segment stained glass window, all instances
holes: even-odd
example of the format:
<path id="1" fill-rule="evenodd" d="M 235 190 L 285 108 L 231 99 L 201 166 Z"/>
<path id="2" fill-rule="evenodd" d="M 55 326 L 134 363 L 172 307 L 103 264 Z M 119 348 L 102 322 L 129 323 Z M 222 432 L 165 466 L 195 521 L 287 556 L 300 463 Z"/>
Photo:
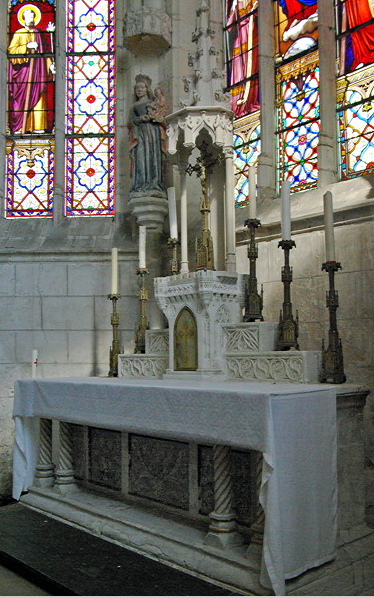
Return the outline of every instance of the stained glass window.
<path id="1" fill-rule="evenodd" d="M 234 173 L 235 195 L 236 207 L 243 207 L 247 205 L 249 200 L 248 167 L 257 167 L 258 157 L 261 150 L 260 135 L 260 124 L 258 118 L 234 131 Z"/>
<path id="2" fill-rule="evenodd" d="M 66 126 L 67 140 L 66 144 L 67 188 L 66 213 L 71 216 L 92 215 L 114 215 L 114 107 L 115 103 L 114 88 L 114 53 L 115 49 L 114 32 L 114 0 L 67 0 L 68 13 L 67 40 L 67 111 Z"/>
<path id="3" fill-rule="evenodd" d="M 227 87 L 231 95 L 231 107 L 234 114 L 234 166 L 235 188 L 235 207 L 241 207 L 247 205 L 249 199 L 248 178 L 248 167 L 256 165 L 260 148 L 260 109 L 259 86 L 258 43 L 258 0 L 226 0 L 225 31 L 226 64 L 227 72 Z"/>
<path id="4" fill-rule="evenodd" d="M 55 73 L 54 52 L 55 8 L 53 0 L 36 0 L 32 2 L 21 0 L 11 0 L 8 10 L 9 21 L 8 34 L 8 97 L 6 155 L 6 214 L 7 218 L 52 216 L 54 166 L 54 77 Z"/>
<path id="5" fill-rule="evenodd" d="M 319 131 L 319 76 L 317 42 L 318 38 L 317 0 L 275 0 L 275 39 L 277 96 L 278 138 L 278 155 L 279 183 L 288 179 L 292 191 L 302 191 L 317 185 L 317 151 Z"/>
<path id="6" fill-rule="evenodd" d="M 340 0 L 335 2 L 337 38 L 338 48 L 338 68 L 337 95 L 341 178 L 348 178 L 374 171 L 374 11 L 373 3 L 368 0 Z"/>

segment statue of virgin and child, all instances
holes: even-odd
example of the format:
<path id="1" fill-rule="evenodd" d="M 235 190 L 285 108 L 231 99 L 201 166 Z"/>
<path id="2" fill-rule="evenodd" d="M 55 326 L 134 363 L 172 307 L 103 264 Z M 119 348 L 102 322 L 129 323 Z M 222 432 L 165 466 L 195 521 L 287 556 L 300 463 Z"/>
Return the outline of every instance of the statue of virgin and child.
<path id="1" fill-rule="evenodd" d="M 165 98 L 160 88 L 151 89 L 151 80 L 148 76 L 140 74 L 135 77 L 135 99 L 130 116 L 130 150 L 132 161 L 132 182 L 130 190 L 130 197 L 139 196 L 166 196 L 164 180 L 166 125 L 165 127 L 166 105 Z"/>

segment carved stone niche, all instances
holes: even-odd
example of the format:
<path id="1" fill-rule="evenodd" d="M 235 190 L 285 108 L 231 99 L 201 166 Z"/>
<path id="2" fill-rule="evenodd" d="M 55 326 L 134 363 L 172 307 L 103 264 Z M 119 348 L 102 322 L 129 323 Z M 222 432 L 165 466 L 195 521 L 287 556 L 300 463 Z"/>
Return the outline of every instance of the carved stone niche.
<path id="1" fill-rule="evenodd" d="M 172 35 L 171 18 L 165 13 L 148 7 L 144 7 L 137 12 L 126 12 L 124 23 L 124 46 L 135 55 L 159 55 L 165 52 L 171 47 Z"/>

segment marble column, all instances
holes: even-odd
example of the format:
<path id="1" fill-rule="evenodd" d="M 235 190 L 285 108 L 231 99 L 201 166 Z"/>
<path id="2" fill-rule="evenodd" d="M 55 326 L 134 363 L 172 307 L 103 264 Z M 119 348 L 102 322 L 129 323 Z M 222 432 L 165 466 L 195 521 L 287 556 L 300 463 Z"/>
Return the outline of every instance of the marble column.
<path id="1" fill-rule="evenodd" d="M 255 509 L 255 518 L 250 528 L 251 534 L 251 539 L 250 544 L 247 550 L 246 556 L 254 556 L 256 553 L 262 555 L 265 521 L 265 513 L 259 500 L 260 490 L 261 490 L 262 476 L 263 456 L 261 452 L 253 451 L 252 454 L 253 455 L 252 464 L 254 471 L 255 494 L 256 498 Z"/>
<path id="2" fill-rule="evenodd" d="M 226 250 L 226 270 L 229 272 L 236 272 L 236 258 L 235 235 L 235 214 L 234 191 L 233 151 L 232 147 L 225 147 L 224 150 L 226 179 L 225 186 L 225 206 Z"/>
<path id="3" fill-rule="evenodd" d="M 181 242 L 181 250 L 180 273 L 189 273 L 188 252 L 188 227 L 187 196 L 186 171 L 187 163 L 188 162 L 179 164 L 180 182 L 180 220 Z"/>
<path id="4" fill-rule="evenodd" d="M 59 493 L 64 494 L 76 488 L 74 474 L 72 448 L 72 429 L 70 424 L 66 422 L 60 422 L 60 441 L 59 454 L 58 469 L 56 469 L 56 480 L 54 488 Z"/>
<path id="5" fill-rule="evenodd" d="M 214 476 L 214 511 L 209 514 L 210 520 L 209 530 L 205 538 L 205 543 L 218 548 L 225 548 L 226 546 L 239 545 L 243 544 L 242 538 L 238 532 L 232 505 L 232 482 L 231 471 L 230 448 L 226 446 L 218 445 L 214 445 L 213 450 Z"/>
<path id="6" fill-rule="evenodd" d="M 323 188 L 327 185 L 337 182 L 338 178 L 337 166 L 338 162 L 337 155 L 337 126 L 336 103 L 336 94 L 331 92 L 336 89 L 336 52 L 335 29 L 334 7 L 332 2 L 321 2 L 318 6 L 318 24 L 319 36 L 318 40 L 319 56 L 320 88 L 320 110 L 321 126 L 318 147 L 318 187 Z"/>
<path id="7" fill-rule="evenodd" d="M 260 81 L 261 111 L 260 119 L 261 121 L 261 151 L 258 161 L 258 191 L 259 199 L 274 198 L 276 183 L 275 177 L 276 169 L 276 145 L 274 137 L 276 127 L 275 118 L 275 87 L 274 64 L 274 17 L 273 0 L 262 0 L 259 3 L 259 30 L 258 34 L 259 44 L 259 70 L 261 74 Z"/>
<path id="8" fill-rule="evenodd" d="M 39 444 L 39 456 L 35 474 L 34 485 L 40 487 L 50 487 L 54 485 L 55 477 L 55 472 L 54 474 L 55 467 L 52 461 L 52 420 L 41 418 L 40 421 Z"/>

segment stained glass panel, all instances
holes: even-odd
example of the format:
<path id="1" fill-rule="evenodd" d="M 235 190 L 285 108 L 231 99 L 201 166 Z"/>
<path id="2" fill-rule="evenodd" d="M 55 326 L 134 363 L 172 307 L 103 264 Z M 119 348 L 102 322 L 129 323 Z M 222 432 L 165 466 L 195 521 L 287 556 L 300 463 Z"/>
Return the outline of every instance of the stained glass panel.
<path id="1" fill-rule="evenodd" d="M 318 78 L 319 70 L 316 66 L 313 71 L 308 71 L 280 82 L 280 89 L 279 94 L 282 100 L 279 112 L 278 162 L 280 170 L 280 180 L 288 180 L 293 191 L 305 190 L 316 185 L 318 173 L 317 160 L 317 151 L 319 131 L 319 83 Z"/>
<path id="2" fill-rule="evenodd" d="M 114 204 L 113 200 L 114 192 L 114 139 L 110 137 L 103 138 L 93 137 L 67 139 L 67 187 L 66 191 L 67 197 L 67 215 L 114 215 Z"/>
<path id="3" fill-rule="evenodd" d="M 235 207 L 243 207 L 247 205 L 249 200 L 248 171 L 248 167 L 256 166 L 261 149 L 260 136 L 260 126 L 258 122 L 249 132 L 244 130 L 241 134 L 237 131 L 234 135 L 234 163 Z"/>
<path id="4" fill-rule="evenodd" d="M 258 28 L 257 23 L 258 0 L 226 0 L 226 25 L 225 32 L 226 48 L 227 84 L 231 94 L 231 104 L 236 120 L 259 109 L 258 52 Z"/>
<path id="5" fill-rule="evenodd" d="M 67 0 L 68 12 L 67 41 L 67 108 L 66 127 L 67 139 L 66 150 L 67 172 L 67 188 L 66 213 L 71 216 L 94 215 L 114 215 L 114 123 L 115 105 L 114 16 L 115 0 Z"/>
<path id="6" fill-rule="evenodd" d="M 374 31 L 373 4 L 367 0 L 341 0 L 335 3 L 337 28 L 338 64 L 337 95 L 341 178 L 347 178 L 369 173 L 374 171 L 374 87 L 373 83 L 374 73 Z"/>
<path id="7" fill-rule="evenodd" d="M 6 180 L 6 216 L 10 218 L 52 216 L 52 208 L 54 156 L 51 136 L 54 132 L 54 87 L 55 71 L 54 56 L 55 8 L 53 0 L 37 0 L 33 2 L 22 0 L 12 0 L 9 9 L 8 62 L 8 98 Z"/>
<path id="8" fill-rule="evenodd" d="M 308 53 L 315 50 L 317 46 L 318 34 L 318 21 L 317 0 L 275 0 L 275 27 L 276 59 L 278 61 L 292 60 L 295 57 L 303 53 Z"/>

